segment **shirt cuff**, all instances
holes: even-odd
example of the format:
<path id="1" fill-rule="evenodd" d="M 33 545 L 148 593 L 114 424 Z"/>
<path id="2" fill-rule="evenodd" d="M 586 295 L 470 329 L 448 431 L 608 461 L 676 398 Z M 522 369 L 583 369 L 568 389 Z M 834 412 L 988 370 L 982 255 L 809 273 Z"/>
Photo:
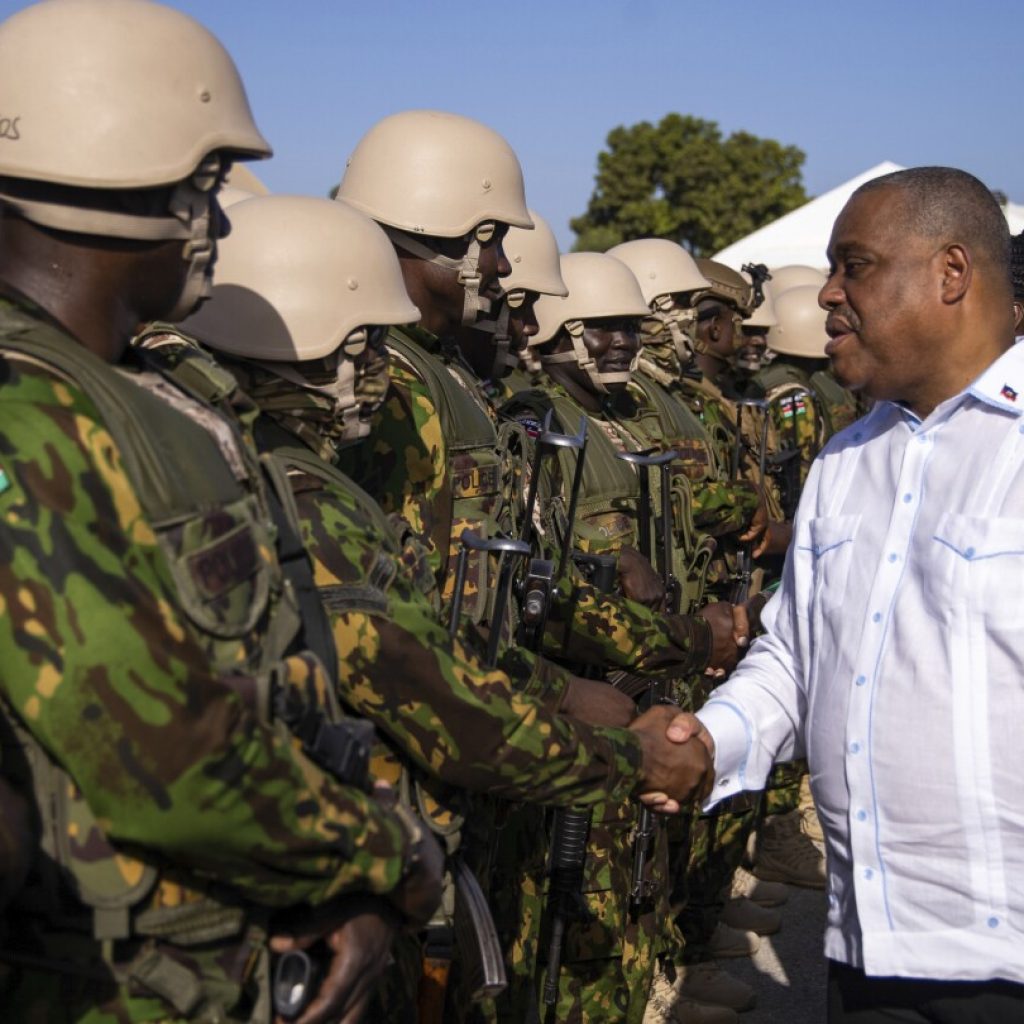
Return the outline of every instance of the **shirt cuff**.
<path id="1" fill-rule="evenodd" d="M 713 699 L 697 712 L 696 716 L 711 733 L 715 746 L 714 764 L 716 776 L 712 792 L 704 806 L 705 811 L 721 800 L 746 790 L 746 767 L 751 752 L 752 738 L 749 724 L 738 708 L 726 701 Z"/>

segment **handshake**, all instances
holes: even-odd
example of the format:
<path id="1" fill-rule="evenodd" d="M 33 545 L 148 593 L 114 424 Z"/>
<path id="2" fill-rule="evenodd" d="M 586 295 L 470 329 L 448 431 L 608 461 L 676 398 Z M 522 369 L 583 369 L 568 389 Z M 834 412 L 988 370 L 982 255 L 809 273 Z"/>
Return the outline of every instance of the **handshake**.
<path id="1" fill-rule="evenodd" d="M 640 738 L 643 758 L 638 794 L 640 800 L 651 810 L 665 814 L 678 814 L 684 805 L 695 799 L 701 803 L 710 795 L 714 781 L 714 743 L 710 733 L 694 715 L 666 705 L 655 705 L 634 720 L 629 729 Z"/>

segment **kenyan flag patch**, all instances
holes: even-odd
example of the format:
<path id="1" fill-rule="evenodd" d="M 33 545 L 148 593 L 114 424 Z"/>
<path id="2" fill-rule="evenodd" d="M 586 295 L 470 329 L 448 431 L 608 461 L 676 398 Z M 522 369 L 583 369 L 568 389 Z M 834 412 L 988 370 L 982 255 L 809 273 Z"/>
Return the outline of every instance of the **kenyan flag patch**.
<path id="1" fill-rule="evenodd" d="M 11 487 L 11 480 L 2 466 L 0 466 L 0 495 Z"/>

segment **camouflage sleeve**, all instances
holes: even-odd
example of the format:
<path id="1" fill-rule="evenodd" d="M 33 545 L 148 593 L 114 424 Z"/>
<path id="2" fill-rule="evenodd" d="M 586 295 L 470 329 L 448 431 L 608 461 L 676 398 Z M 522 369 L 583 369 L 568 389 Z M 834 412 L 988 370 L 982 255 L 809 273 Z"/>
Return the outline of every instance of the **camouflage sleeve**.
<path id="1" fill-rule="evenodd" d="M 718 537 L 741 532 L 749 526 L 761 500 L 757 488 L 747 481 L 710 481 L 694 484 L 692 490 L 693 499 L 692 510 L 694 524 L 697 529 L 714 537 Z"/>
<path id="2" fill-rule="evenodd" d="M 208 661 L 177 609 L 168 565 L 123 470 L 112 440 L 84 396 L 44 372 L 0 360 L 0 652 L 0 692 L 23 726 L 73 778 L 110 839 L 152 849 L 174 864 L 230 883 L 254 902 L 278 906 L 317 901 L 351 891 L 387 892 L 396 885 L 408 854 L 408 839 L 400 821 L 363 793 L 325 776 L 281 733 L 248 710 L 235 690 L 211 674 Z"/>
<path id="3" fill-rule="evenodd" d="M 418 378 L 399 361 L 392 359 L 390 370 L 391 380 L 386 399 L 374 416 L 368 442 L 346 447 L 340 454 L 339 467 L 376 499 L 386 513 L 400 515 L 430 553 L 430 563 L 435 574 L 440 574 L 447 558 L 451 533 L 451 501 L 445 463 L 445 443 L 441 431 L 440 418 L 427 389 Z"/>
<path id="4" fill-rule="evenodd" d="M 548 656 L 578 664 L 621 668 L 635 672 L 653 672 L 669 668 L 678 669 L 686 673 L 702 671 L 710 660 L 710 631 L 705 619 L 685 615 L 663 615 L 627 598 L 601 593 L 589 584 L 573 576 L 566 576 L 558 581 L 544 639 L 544 651 Z"/>
<path id="5" fill-rule="evenodd" d="M 498 658 L 498 667 L 509 676 L 518 691 L 537 698 L 549 706 L 557 709 L 565 697 L 571 675 L 568 670 L 542 656 L 534 654 L 519 646 L 507 646 Z"/>
<path id="6" fill-rule="evenodd" d="M 313 559 L 317 581 L 330 612 L 340 662 L 339 683 L 341 700 L 369 719 L 421 768 L 445 782 L 464 788 L 531 803 L 569 805 L 628 798 L 638 784 L 641 756 L 637 738 L 627 730 L 592 727 L 557 714 L 546 703 L 516 688 L 504 672 L 486 669 L 458 640 L 451 640 L 430 605 L 402 575 L 379 570 L 381 539 L 368 533 L 341 492 L 327 487 L 296 492 L 306 545 Z M 368 566 L 375 565 L 376 586 L 367 584 Z"/>

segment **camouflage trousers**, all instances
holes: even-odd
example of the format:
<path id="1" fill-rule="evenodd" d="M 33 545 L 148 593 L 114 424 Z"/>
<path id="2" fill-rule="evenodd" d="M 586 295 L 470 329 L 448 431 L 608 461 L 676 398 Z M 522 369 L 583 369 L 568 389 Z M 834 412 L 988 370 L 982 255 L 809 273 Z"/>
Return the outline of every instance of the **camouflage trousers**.
<path id="1" fill-rule="evenodd" d="M 581 901 L 581 920 L 570 923 L 566 931 L 555 1006 L 545 1006 L 543 995 L 552 915 L 544 913 L 547 900 L 546 864 L 529 855 L 542 844 L 528 842 L 529 831 L 524 828 L 502 838 L 500 864 L 517 863 L 521 869 L 515 903 L 499 911 L 502 921 L 512 921 L 519 913 L 517 933 L 509 946 L 510 991 L 496 1001 L 497 1019 L 504 1024 L 555 1024 L 638 1024 L 642 1020 L 657 958 L 672 941 L 673 930 L 668 906 L 667 853 L 664 830 L 660 830 L 647 875 L 657 896 L 636 911 L 630 904 L 634 832 L 637 814 L 635 805 L 598 804 L 593 811 Z M 544 826 L 542 849 L 547 850 L 551 815 Z M 496 883 L 508 874 L 499 864 L 495 873 Z M 506 900 L 511 899 L 512 885 L 502 883 Z"/>
<path id="2" fill-rule="evenodd" d="M 727 886 L 743 858 L 747 843 L 759 817 L 760 794 L 744 793 L 723 802 L 710 814 L 699 813 L 690 815 L 687 843 L 674 844 L 673 908 L 678 909 L 676 921 L 685 941 L 684 959 L 687 964 L 709 960 L 708 943 L 724 909 Z"/>

